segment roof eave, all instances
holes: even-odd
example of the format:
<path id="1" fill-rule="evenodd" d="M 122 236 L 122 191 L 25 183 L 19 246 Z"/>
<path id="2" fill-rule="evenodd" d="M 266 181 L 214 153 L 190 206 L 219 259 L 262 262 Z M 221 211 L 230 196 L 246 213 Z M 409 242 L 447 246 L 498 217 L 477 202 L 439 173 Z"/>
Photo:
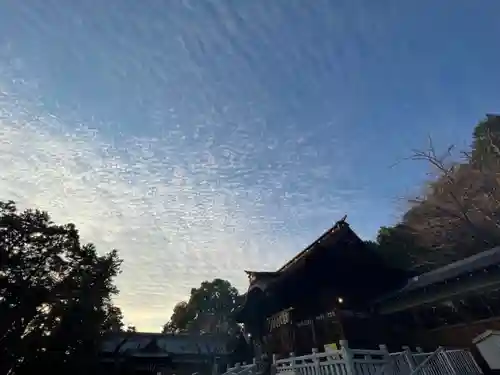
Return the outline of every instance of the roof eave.
<path id="1" fill-rule="evenodd" d="M 341 230 L 350 226 L 346 221 L 347 214 L 342 219 L 336 222 L 333 226 L 323 233 L 320 237 L 307 247 L 296 255 L 282 266 L 277 272 L 282 273 L 294 267 L 294 265 L 314 251 L 320 243 L 332 235 L 336 234 Z"/>

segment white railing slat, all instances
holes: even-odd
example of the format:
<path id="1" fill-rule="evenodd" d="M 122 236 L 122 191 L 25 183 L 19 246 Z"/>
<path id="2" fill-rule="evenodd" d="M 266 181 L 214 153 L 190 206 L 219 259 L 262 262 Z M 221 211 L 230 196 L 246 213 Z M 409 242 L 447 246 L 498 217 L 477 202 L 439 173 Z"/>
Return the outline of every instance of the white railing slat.
<path id="1" fill-rule="evenodd" d="M 416 353 L 407 348 L 399 352 L 389 353 L 384 345 L 378 350 L 349 349 L 346 341 L 340 350 L 334 350 L 319 353 L 315 349 L 312 354 L 295 356 L 292 352 L 290 357 L 279 359 L 273 358 L 273 365 L 278 375 L 285 373 L 299 375 L 408 375 L 412 374 L 419 375 L 482 375 L 482 371 L 475 361 L 470 351 L 461 349 L 446 349 L 440 348 L 431 354 L 420 351 Z M 237 364 L 233 367 L 229 367 L 223 375 L 256 375 L 257 367 L 254 359 L 254 363 L 246 365 Z"/>

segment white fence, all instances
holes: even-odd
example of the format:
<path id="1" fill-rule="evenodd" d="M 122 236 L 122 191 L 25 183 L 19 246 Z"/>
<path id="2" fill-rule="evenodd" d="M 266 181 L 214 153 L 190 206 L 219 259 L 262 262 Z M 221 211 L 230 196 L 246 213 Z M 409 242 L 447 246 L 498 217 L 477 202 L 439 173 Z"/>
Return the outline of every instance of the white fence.
<path id="1" fill-rule="evenodd" d="M 290 353 L 290 357 L 282 359 L 273 358 L 273 365 L 276 375 L 480 375 L 482 372 L 469 351 L 460 349 L 450 350 L 439 348 L 433 353 L 425 353 L 421 351 L 412 352 L 407 348 L 400 352 L 390 353 L 383 344 L 378 350 L 367 350 L 351 349 L 347 346 L 347 342 L 343 342 L 340 350 L 318 353 L 315 349 L 311 354 L 299 356 Z M 256 373 L 257 366 L 255 362 L 248 365 L 244 364 L 229 368 L 225 375 L 251 375 Z"/>
<path id="2" fill-rule="evenodd" d="M 414 353 L 407 348 L 404 351 L 396 353 L 390 353 L 391 358 L 392 374 L 397 375 L 401 374 L 430 375 L 471 375 L 482 374 L 481 370 L 474 359 L 470 351 L 462 349 L 445 349 L 440 347 L 435 351 L 431 353 L 425 353 L 421 351 Z"/>
<path id="3" fill-rule="evenodd" d="M 238 362 L 234 367 L 229 367 L 227 368 L 227 372 L 224 374 L 231 375 L 250 375 L 255 373 L 256 367 L 256 363 L 255 358 L 252 364 L 248 364 L 244 363 L 240 365 Z"/>

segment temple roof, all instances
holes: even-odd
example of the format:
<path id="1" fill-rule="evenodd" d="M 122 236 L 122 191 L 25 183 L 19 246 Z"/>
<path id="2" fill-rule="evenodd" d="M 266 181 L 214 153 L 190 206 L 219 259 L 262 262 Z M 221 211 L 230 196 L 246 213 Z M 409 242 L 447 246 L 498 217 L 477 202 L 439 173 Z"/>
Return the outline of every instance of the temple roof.
<path id="1" fill-rule="evenodd" d="M 147 351 L 148 347 L 154 346 L 158 352 L 162 352 L 175 355 L 179 355 L 194 354 L 198 355 L 217 354 L 227 354 L 227 346 L 229 339 L 228 335 L 202 334 L 204 335 L 186 334 L 168 334 L 154 333 L 132 332 L 118 332 L 106 334 L 101 344 L 101 353 L 111 353 L 118 349 L 118 353 L 131 352 L 140 352 Z"/>
<path id="2" fill-rule="evenodd" d="M 301 251 L 288 261 L 276 271 L 245 271 L 249 277 L 250 281 L 249 291 L 254 286 L 258 284 L 259 288 L 264 288 L 269 283 L 279 278 L 284 274 L 292 271 L 300 267 L 301 264 L 316 251 L 319 249 L 319 245 L 328 240 L 331 240 L 337 237 L 344 229 L 349 228 L 349 226 L 346 221 L 347 216 L 345 215 L 342 219 L 338 221 L 330 228 L 321 235 L 318 239 Z"/>
<path id="3" fill-rule="evenodd" d="M 245 273 L 250 277 L 265 278 L 267 277 L 271 278 L 279 275 L 279 272 L 277 271 L 254 271 L 244 270 Z"/>
<path id="4" fill-rule="evenodd" d="M 305 258 L 311 253 L 315 250 L 316 246 L 329 237 L 337 233 L 342 229 L 349 226 L 346 222 L 347 214 L 342 219 L 336 222 L 333 227 L 332 227 L 326 231 L 315 241 L 283 265 L 277 272 L 282 272 L 286 271 L 291 268 L 300 261 Z"/>
<path id="5" fill-rule="evenodd" d="M 365 304 L 368 299 L 376 298 L 391 288 L 400 288 L 408 277 L 406 272 L 392 268 L 384 263 L 383 258 L 377 253 L 366 247 L 364 243 L 349 226 L 345 217 L 325 232 L 315 241 L 274 272 L 266 272 L 246 271 L 250 279 L 250 284 L 243 304 L 236 313 L 236 320 L 242 322 L 254 315 L 256 311 L 262 311 L 266 314 L 270 314 L 283 308 L 290 307 L 301 303 L 309 298 L 315 298 L 310 295 L 328 289 L 349 297 L 351 303 Z"/>
<path id="6" fill-rule="evenodd" d="M 500 247 L 496 247 L 486 251 L 484 251 L 469 257 L 449 264 L 420 275 L 415 276 L 409 279 L 407 283 L 402 289 L 398 290 L 395 294 L 400 295 L 436 284 L 448 281 L 469 274 L 473 272 L 480 271 L 488 267 L 496 265 L 500 265 Z"/>
<path id="7" fill-rule="evenodd" d="M 380 313 L 387 314 L 409 309 L 413 307 L 434 304 L 451 299 L 460 299 L 467 295 L 481 293 L 490 290 L 498 289 L 500 285 L 500 246 L 452 263 L 429 272 L 410 278 L 404 286 L 378 299 L 374 305 Z"/>

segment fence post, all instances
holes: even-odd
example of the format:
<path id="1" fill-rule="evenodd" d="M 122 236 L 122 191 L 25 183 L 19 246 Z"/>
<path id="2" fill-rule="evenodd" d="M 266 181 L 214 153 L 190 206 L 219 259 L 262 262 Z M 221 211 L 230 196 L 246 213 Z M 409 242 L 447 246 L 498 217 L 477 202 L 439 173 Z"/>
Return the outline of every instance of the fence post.
<path id="1" fill-rule="evenodd" d="M 404 358 L 405 356 L 408 365 L 411 371 L 413 371 L 414 370 L 416 366 L 413 356 L 412 352 L 409 346 L 404 346 L 402 347 L 404 354 Z"/>
<path id="2" fill-rule="evenodd" d="M 420 371 L 423 370 L 425 371 L 425 368 L 430 362 L 442 352 L 443 348 L 441 347 L 440 346 L 437 350 L 430 355 L 422 362 L 418 364 L 418 366 L 408 375 L 415 375 L 422 372 Z"/>
<path id="3" fill-rule="evenodd" d="M 317 348 L 313 348 L 312 350 L 314 367 L 314 371 L 316 375 L 320 375 L 320 361 L 318 355 L 318 350 Z"/>
<path id="4" fill-rule="evenodd" d="M 348 345 L 348 341 L 346 340 L 340 340 L 341 349 L 343 354 L 344 360 L 346 366 L 347 374 L 350 375 L 355 375 L 354 366 L 353 355 Z"/>
<path id="5" fill-rule="evenodd" d="M 387 346 L 388 345 L 382 344 L 379 345 L 380 351 L 381 351 L 386 362 L 387 363 L 383 366 L 385 369 L 389 369 L 390 373 L 394 373 L 394 365 Z"/>
<path id="6" fill-rule="evenodd" d="M 277 355 L 274 353 L 273 352 L 271 359 L 272 363 L 271 364 L 271 375 L 276 375 L 278 373 L 278 369 L 276 363 L 277 359 Z"/>
<path id="7" fill-rule="evenodd" d="M 292 372 L 295 374 L 295 354 L 296 353 L 292 352 L 290 354 L 291 363 L 290 364 Z"/>

